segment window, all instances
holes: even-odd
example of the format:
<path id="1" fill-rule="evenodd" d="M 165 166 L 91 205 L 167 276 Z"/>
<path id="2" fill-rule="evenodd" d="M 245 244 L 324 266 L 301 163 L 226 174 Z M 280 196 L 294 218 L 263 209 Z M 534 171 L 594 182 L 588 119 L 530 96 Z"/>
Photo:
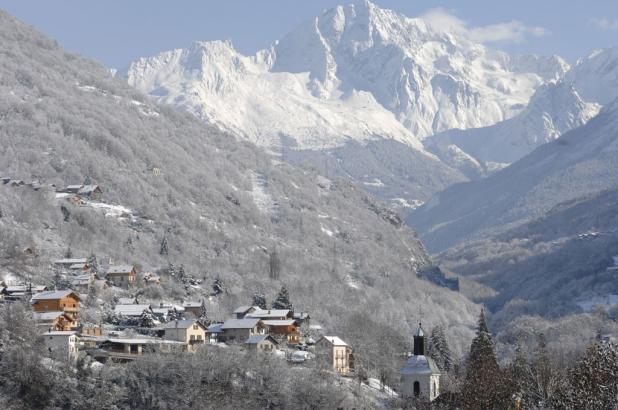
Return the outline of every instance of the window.
<path id="1" fill-rule="evenodd" d="M 413 386 L 414 392 L 414 396 L 418 397 L 420 394 L 420 383 L 417 381 L 415 381 Z"/>

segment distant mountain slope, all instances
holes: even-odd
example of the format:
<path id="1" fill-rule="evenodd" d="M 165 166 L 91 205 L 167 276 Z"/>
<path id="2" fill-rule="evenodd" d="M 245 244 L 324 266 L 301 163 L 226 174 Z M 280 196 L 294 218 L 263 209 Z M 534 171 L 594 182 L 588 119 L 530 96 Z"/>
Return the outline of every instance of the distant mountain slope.
<path id="1" fill-rule="evenodd" d="M 296 308 L 310 311 L 312 318 L 327 330 L 335 332 L 355 313 L 367 315 L 353 327 L 356 335 L 349 341 L 359 347 L 375 342 L 370 336 L 377 322 L 403 337 L 414 325 L 420 302 L 426 307 L 424 318 L 429 323 L 445 322 L 450 327 L 452 339 L 467 344 L 477 307 L 460 295 L 416 278 L 416 270 L 430 262 L 418 237 L 381 203 L 343 180 L 329 179 L 276 162 L 250 143 L 241 141 L 184 113 L 150 103 L 147 98 L 92 61 L 64 52 L 56 43 L 4 13 L 0 13 L 0 175 L 60 186 L 83 182 L 87 177 L 102 187 L 104 201 L 117 206 L 106 211 L 102 204 L 72 205 L 47 191 L 0 185 L 0 273 L 49 283 L 53 280 L 49 265 L 70 247 L 75 257 L 95 253 L 103 263 L 134 263 L 144 270 L 162 271 L 166 284 L 148 293 L 170 300 L 207 298 L 215 277 L 221 280 L 227 293 L 212 300 L 210 315 L 219 319 L 228 315 L 237 304 L 247 304 L 253 291 L 263 291 L 270 300 L 285 283 Z M 187 275 L 203 280 L 202 286 L 186 287 L 164 274 L 169 263 L 183 267 Z M 280 272 L 269 274 L 269 258 L 277 250 Z M 167 239 L 169 254 L 160 254 L 161 239 Z M 36 251 L 24 257 L 26 247 Z"/>
<path id="2" fill-rule="evenodd" d="M 496 297 L 486 300 L 494 312 L 500 312 L 494 317 L 503 324 L 510 323 L 516 316 L 529 315 L 555 316 L 579 312 L 588 300 L 604 300 L 613 295 L 618 295 L 618 284 L 615 271 L 607 271 L 607 267 L 613 265 L 612 257 L 618 255 L 618 190 L 614 189 L 559 204 L 542 217 L 498 235 L 456 246 L 440 255 L 442 262 L 459 273 L 493 287 L 498 293 Z"/>
<path id="3" fill-rule="evenodd" d="M 618 186 L 618 160 L 618 100 L 603 108 L 600 114 L 581 127 L 569 132 L 558 139 L 542 146 L 507 168 L 483 180 L 456 185 L 438 194 L 428 203 L 413 214 L 408 220 L 411 225 L 418 228 L 425 243 L 433 251 L 440 251 L 464 241 L 475 240 L 487 235 L 503 232 L 528 220 L 542 216 L 556 205 L 582 196 L 595 194 L 603 190 Z"/>

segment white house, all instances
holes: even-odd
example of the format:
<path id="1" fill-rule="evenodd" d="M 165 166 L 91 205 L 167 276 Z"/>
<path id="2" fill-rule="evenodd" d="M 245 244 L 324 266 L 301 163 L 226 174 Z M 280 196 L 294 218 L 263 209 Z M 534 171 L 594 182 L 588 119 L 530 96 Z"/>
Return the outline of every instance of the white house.
<path id="1" fill-rule="evenodd" d="M 401 380 L 401 397 L 408 398 L 423 396 L 432 401 L 438 397 L 440 393 L 440 372 L 434 361 L 429 357 L 425 356 L 425 349 L 426 339 L 424 331 L 420 323 L 417 331 L 414 335 L 414 350 L 413 355 L 408 358 L 404 367 L 400 370 Z"/>
<path id="2" fill-rule="evenodd" d="M 328 363 L 338 374 L 345 375 L 349 373 L 354 368 L 353 355 L 351 347 L 337 336 L 323 336 L 315 345 L 315 350 L 319 360 Z"/>
<path id="3" fill-rule="evenodd" d="M 45 346 L 51 355 L 58 359 L 66 359 L 73 361 L 77 359 L 78 355 L 78 343 L 79 339 L 76 331 L 50 331 L 43 334 L 42 336 Z"/>

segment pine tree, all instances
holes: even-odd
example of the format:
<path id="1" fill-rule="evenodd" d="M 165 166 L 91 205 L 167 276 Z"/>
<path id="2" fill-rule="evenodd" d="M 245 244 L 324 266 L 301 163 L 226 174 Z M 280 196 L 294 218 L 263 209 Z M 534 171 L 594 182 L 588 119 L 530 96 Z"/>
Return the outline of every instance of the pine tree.
<path id="1" fill-rule="evenodd" d="M 177 275 L 178 273 L 178 278 L 180 281 L 184 281 L 186 275 L 185 273 L 184 266 L 185 265 L 181 264 L 178 270 Z"/>
<path id="2" fill-rule="evenodd" d="M 208 317 L 208 315 L 206 307 L 203 301 L 202 302 L 199 315 L 197 319 L 202 325 L 206 327 L 210 324 L 210 320 Z"/>
<path id="3" fill-rule="evenodd" d="M 91 254 L 88 258 L 87 263 L 89 267 L 91 273 L 98 274 L 99 272 L 99 268 L 97 259 L 95 254 L 91 252 Z"/>
<path id="4" fill-rule="evenodd" d="M 429 340 L 428 352 L 431 358 L 433 358 L 436 363 L 441 370 L 448 372 L 453 368 L 453 361 L 451 352 L 447 342 L 443 326 L 441 325 L 436 325 L 432 330 Z"/>
<path id="5" fill-rule="evenodd" d="M 507 408 L 510 394 L 505 391 L 502 374 L 497 362 L 493 338 L 489 332 L 485 317 L 484 310 L 482 310 L 479 318 L 477 334 L 472 342 L 467 364 L 466 374 L 462 390 L 462 405 L 464 409 L 502 409 Z"/>
<path id="6" fill-rule="evenodd" d="M 271 308 L 274 309 L 286 309 L 293 310 L 293 307 L 289 299 L 289 294 L 287 288 L 283 285 L 279 293 L 275 299 L 272 303 Z"/>
<path id="7" fill-rule="evenodd" d="M 69 246 L 65 252 L 64 256 L 66 259 L 70 259 L 73 258 L 73 254 L 71 249 Z"/>
<path id="8" fill-rule="evenodd" d="M 214 281 L 212 287 L 213 291 L 213 295 L 216 296 L 220 295 L 220 294 L 224 293 L 224 285 L 221 279 L 217 276 Z"/>
<path id="9" fill-rule="evenodd" d="M 265 297 L 263 293 L 258 292 L 254 292 L 253 294 L 252 301 L 252 306 L 257 306 L 264 310 L 267 309 L 267 302 Z"/>
<path id="10" fill-rule="evenodd" d="M 166 237 L 163 237 L 162 241 L 161 241 L 159 253 L 163 256 L 167 256 L 168 254 L 168 245 Z"/>
<path id="11" fill-rule="evenodd" d="M 140 317 L 138 325 L 141 327 L 146 327 L 150 328 L 155 326 L 155 319 L 152 313 L 152 312 L 145 310 Z"/>

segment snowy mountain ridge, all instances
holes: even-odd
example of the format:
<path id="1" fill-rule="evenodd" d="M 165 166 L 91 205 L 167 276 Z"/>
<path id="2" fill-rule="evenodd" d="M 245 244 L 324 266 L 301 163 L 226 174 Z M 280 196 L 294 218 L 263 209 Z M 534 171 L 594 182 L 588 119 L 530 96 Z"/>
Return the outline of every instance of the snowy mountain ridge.
<path id="1" fill-rule="evenodd" d="M 455 128 L 464 129 L 488 126 L 512 117 L 522 111 L 537 88 L 542 84 L 562 77 L 568 66 L 560 57 L 514 56 L 489 49 L 460 35 L 436 30 L 421 18 L 409 18 L 389 10 L 382 9 L 367 1 L 336 7 L 303 24 L 269 48 L 249 57 L 239 54 L 229 42 L 200 42 L 187 49 L 173 50 L 134 62 L 123 74 L 131 85 L 154 96 L 158 101 L 179 106 L 208 122 L 217 124 L 266 148 L 275 149 L 290 138 L 298 149 L 323 149 L 341 146 L 351 140 L 365 142 L 380 139 L 392 139 L 424 152 L 422 140 L 430 135 Z"/>

